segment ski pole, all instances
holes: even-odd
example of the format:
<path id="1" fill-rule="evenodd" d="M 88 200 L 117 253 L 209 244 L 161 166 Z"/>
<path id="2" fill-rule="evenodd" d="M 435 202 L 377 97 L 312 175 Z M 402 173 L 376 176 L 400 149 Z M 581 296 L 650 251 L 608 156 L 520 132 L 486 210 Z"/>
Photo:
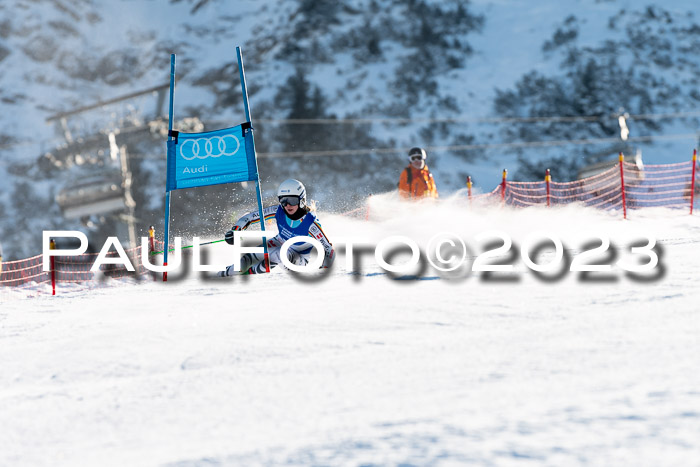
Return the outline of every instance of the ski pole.
<path id="1" fill-rule="evenodd" d="M 224 239 L 219 239 L 221 240 L 216 240 L 203 243 L 199 244 L 199 246 L 201 246 L 222 242 L 226 240 Z M 161 254 L 165 252 L 163 251 L 154 251 L 149 254 L 152 255 Z M 182 249 L 192 248 L 195 245 L 188 245 L 181 248 Z M 175 251 L 174 247 L 167 250 L 171 252 Z"/>

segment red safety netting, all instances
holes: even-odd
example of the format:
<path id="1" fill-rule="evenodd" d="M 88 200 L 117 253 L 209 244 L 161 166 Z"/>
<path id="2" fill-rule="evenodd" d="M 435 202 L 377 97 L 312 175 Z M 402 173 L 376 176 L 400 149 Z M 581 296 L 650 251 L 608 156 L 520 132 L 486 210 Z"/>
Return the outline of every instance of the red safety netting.
<path id="1" fill-rule="evenodd" d="M 486 206 L 497 204 L 515 207 L 544 206 L 559 206 L 575 203 L 604 210 L 621 210 L 638 209 L 648 207 L 659 207 L 690 210 L 691 201 L 697 205 L 699 183 L 693 180 L 693 161 L 672 164 L 648 165 L 642 167 L 632 163 L 624 162 L 621 168 L 619 163 L 598 174 L 578 180 L 566 182 L 553 181 L 519 182 L 505 180 L 490 192 L 468 195 L 471 205 Z M 369 197 L 364 205 L 341 215 L 369 220 L 371 211 Z M 697 196 L 690 197 L 694 189 Z M 624 205 L 623 202 L 623 178 L 624 180 Z"/>
<path id="2" fill-rule="evenodd" d="M 624 162 L 621 169 L 619 164 L 591 177 L 569 182 L 544 181 L 530 182 L 504 182 L 489 193 L 473 196 L 472 200 L 484 203 L 499 202 L 503 204 L 516 207 L 565 205 L 572 203 L 579 203 L 585 206 L 608 210 L 623 210 L 623 178 L 624 180 L 624 209 L 638 209 L 648 207 L 659 207 L 690 210 L 693 190 L 693 162 L 689 161 L 673 164 L 645 165 L 643 169 L 631 163 Z"/>
<path id="3" fill-rule="evenodd" d="M 614 167 L 599 174 L 583 179 L 570 182 L 557 182 L 553 181 L 549 183 L 549 194 L 547 194 L 547 185 L 546 181 L 532 182 L 506 182 L 505 187 L 505 204 L 519 207 L 534 206 L 561 205 L 578 202 L 586 206 L 604 209 L 614 209 L 622 207 L 621 202 L 622 197 L 619 167 Z"/>
<path id="4" fill-rule="evenodd" d="M 543 181 L 531 182 L 512 182 L 505 180 L 490 192 L 468 196 L 471 202 L 478 205 L 489 205 L 498 204 L 516 207 L 567 205 L 573 203 L 605 210 L 624 210 L 659 207 L 691 211 L 691 205 L 699 197 L 692 195 L 698 185 L 694 178 L 694 161 L 672 164 L 646 165 L 642 168 L 632 163 L 623 162 L 593 176 L 570 182 Z M 0 275 L 0 301 L 9 297 L 28 297 L 53 294 L 54 286 L 58 289 L 70 285 L 84 288 L 110 285 L 104 278 L 141 280 L 157 276 L 144 268 L 139 247 L 126 250 L 136 270 L 130 273 L 123 265 L 101 265 L 98 273 L 89 270 L 99 254 L 87 254 L 71 257 L 55 257 L 53 272 L 43 272 L 43 255 L 3 263 Z M 363 206 L 343 214 L 368 220 L 370 216 L 369 201 Z M 156 241 L 155 250 L 163 249 L 163 242 Z M 108 257 L 117 257 L 117 252 L 109 252 Z"/>
<path id="5" fill-rule="evenodd" d="M 642 178 L 635 183 L 628 185 L 626 180 L 626 192 L 629 208 L 657 207 L 657 206 L 677 208 L 689 208 L 691 199 L 692 167 L 692 161 L 683 163 L 645 166 Z M 625 163 L 625 174 L 629 164 Z"/>
<path id="6" fill-rule="evenodd" d="M 499 186 L 495 188 L 490 192 L 472 195 L 470 198 L 473 201 L 479 203 L 491 203 L 502 199 L 501 191 L 501 187 Z"/>
<path id="7" fill-rule="evenodd" d="M 89 288 L 109 286 L 113 282 L 105 279 L 144 280 L 155 276 L 144 267 L 141 257 L 141 247 L 125 250 L 135 270 L 129 272 L 124 265 L 101 264 L 98 273 L 90 270 L 98 255 L 97 253 L 84 254 L 77 256 L 58 256 L 54 257 L 53 271 L 43 271 L 43 255 L 39 255 L 26 259 L 3 262 L 0 277 L 0 301 L 11 298 L 20 298 L 33 297 L 53 294 L 55 283 L 56 293 L 60 293 L 60 289 L 69 290 L 80 288 Z M 163 249 L 163 242 L 155 241 L 155 250 Z M 116 251 L 111 251 L 105 257 L 110 258 L 119 256 Z M 152 258 L 151 263 L 155 262 Z"/>

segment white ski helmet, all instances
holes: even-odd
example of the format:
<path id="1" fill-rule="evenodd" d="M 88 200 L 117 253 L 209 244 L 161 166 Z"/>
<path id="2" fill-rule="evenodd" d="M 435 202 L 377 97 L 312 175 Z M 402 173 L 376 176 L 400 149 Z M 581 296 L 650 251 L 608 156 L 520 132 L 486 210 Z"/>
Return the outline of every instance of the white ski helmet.
<path id="1" fill-rule="evenodd" d="M 302 210 L 306 208 L 306 191 L 304 185 L 299 181 L 295 179 L 288 179 L 283 182 L 279 186 L 277 194 L 280 201 L 285 197 L 297 197 L 299 200 L 299 206 Z"/>

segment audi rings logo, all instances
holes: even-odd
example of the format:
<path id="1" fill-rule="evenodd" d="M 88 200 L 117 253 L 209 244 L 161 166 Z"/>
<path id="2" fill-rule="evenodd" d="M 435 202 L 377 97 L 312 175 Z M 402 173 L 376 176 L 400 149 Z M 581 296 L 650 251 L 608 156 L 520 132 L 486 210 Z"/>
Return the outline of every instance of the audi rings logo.
<path id="1" fill-rule="evenodd" d="M 240 140 L 235 136 L 230 134 L 221 136 L 214 136 L 207 138 L 188 139 L 181 144 L 180 151 L 180 155 L 186 160 L 216 158 L 223 156 L 232 156 L 240 149 Z"/>

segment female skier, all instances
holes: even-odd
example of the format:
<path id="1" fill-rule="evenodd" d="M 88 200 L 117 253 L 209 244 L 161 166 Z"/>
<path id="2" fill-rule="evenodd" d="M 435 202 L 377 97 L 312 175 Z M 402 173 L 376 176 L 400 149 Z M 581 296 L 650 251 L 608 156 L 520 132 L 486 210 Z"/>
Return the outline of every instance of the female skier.
<path id="1" fill-rule="evenodd" d="M 285 241 L 293 237 L 302 236 L 311 236 L 320 242 L 323 246 L 325 254 L 322 268 L 329 268 L 334 260 L 335 255 L 334 250 L 315 215 L 307 208 L 305 187 L 300 181 L 293 179 L 283 181 L 278 190 L 279 205 L 263 208 L 263 214 L 265 221 L 275 218 L 279 233 L 267 241 L 270 269 L 282 262 L 280 255 L 281 248 Z M 221 277 L 243 274 L 256 274 L 268 272 L 265 263 L 263 253 L 248 253 L 241 256 L 240 271 L 234 271 L 233 264 L 217 274 Z M 312 245 L 305 242 L 296 242 L 288 249 L 287 258 L 291 263 L 302 266 L 308 264 Z M 255 211 L 242 216 L 225 235 L 226 242 L 233 245 L 235 231 L 247 229 L 250 225 L 260 222 L 259 212 Z"/>

